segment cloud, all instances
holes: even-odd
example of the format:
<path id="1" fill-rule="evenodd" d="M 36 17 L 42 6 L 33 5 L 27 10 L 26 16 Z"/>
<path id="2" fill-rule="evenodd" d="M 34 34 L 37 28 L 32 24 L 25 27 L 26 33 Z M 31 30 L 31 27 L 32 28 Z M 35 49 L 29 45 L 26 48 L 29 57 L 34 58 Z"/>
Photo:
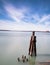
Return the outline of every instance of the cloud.
<path id="1" fill-rule="evenodd" d="M 49 19 L 50 19 L 50 14 L 48 15 L 44 15 L 39 22 L 40 22 L 40 23 L 45 21 Z"/>
<path id="2" fill-rule="evenodd" d="M 46 15 L 39 16 L 41 15 L 37 14 L 39 15 L 36 14 L 31 17 L 33 17 L 35 21 L 37 21 L 38 24 L 42 24 L 43 23 L 44 24 L 45 22 L 45 25 L 48 25 L 50 24 L 50 14 Z M 48 24 L 46 24 L 46 23 L 47 23 Z"/>
<path id="3" fill-rule="evenodd" d="M 9 20 L 2 20 L 4 19 L 0 20 L 0 29 L 13 30 L 28 30 L 26 31 L 31 30 L 39 31 L 42 30 L 40 31 L 45 30 L 50 30 L 50 25 L 49 27 L 50 23 L 49 20 L 50 22 L 50 14 L 46 15 L 47 14 L 40 16 L 40 14 L 35 14 L 31 13 L 27 7 L 20 8 L 16 8 L 11 4 L 6 3 L 4 6 L 4 8 L 8 15 L 6 15 L 13 19 L 13 22 Z M 26 20 L 25 18 L 26 16 Z M 27 23 L 26 21 L 27 19 Z M 25 16 L 25 14 L 26 14 L 26 15 Z M 30 14 L 31 14 L 31 15 L 30 16 Z M 33 19 L 32 20 L 32 18 L 33 18 Z M 24 19 L 24 20 L 23 21 L 23 19 Z M 35 23 L 34 24 L 34 22 L 35 22 Z"/>
<path id="4" fill-rule="evenodd" d="M 39 22 L 40 20 L 40 16 L 37 14 L 33 14 L 32 16 L 35 21 Z"/>
<path id="5" fill-rule="evenodd" d="M 34 31 L 32 30 L 37 31 L 49 30 L 50 28 L 50 27 L 47 28 L 46 26 L 42 25 L 39 24 L 39 25 L 31 23 L 28 23 L 24 22 L 26 23 L 22 22 L 20 23 L 7 21 L 5 20 L 6 21 L 0 20 L 0 29 L 13 30 L 21 30 L 26 31 L 24 30 L 29 31 Z"/>
<path id="6" fill-rule="evenodd" d="M 26 9 L 24 8 L 20 9 L 16 8 L 12 5 L 10 4 L 8 4 L 4 6 L 5 9 L 8 14 L 8 16 L 15 20 L 16 22 L 20 22 L 21 20 L 24 16 L 24 12 L 26 12 Z"/>

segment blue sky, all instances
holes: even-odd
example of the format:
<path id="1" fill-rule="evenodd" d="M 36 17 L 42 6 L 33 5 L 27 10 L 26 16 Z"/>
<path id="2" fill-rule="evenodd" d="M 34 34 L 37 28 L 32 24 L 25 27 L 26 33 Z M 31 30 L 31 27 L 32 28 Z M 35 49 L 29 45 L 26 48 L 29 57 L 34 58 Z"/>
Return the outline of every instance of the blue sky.
<path id="1" fill-rule="evenodd" d="M 50 30 L 50 0 L 0 0 L 0 29 L 9 30 L 28 30 L 26 31 L 30 30 L 41 31 L 47 30 Z"/>

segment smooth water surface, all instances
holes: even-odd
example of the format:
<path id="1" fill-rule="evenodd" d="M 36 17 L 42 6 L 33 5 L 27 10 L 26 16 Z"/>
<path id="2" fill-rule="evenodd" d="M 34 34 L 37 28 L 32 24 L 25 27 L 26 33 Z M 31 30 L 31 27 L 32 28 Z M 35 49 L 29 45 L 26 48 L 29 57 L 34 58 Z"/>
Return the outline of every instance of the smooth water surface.
<path id="1" fill-rule="evenodd" d="M 37 40 L 36 44 L 37 52 L 37 56 L 35 57 L 30 57 L 28 56 L 28 52 L 30 40 L 30 38 L 32 34 L 32 32 L 20 32 L 6 31 L 0 31 L 0 65 L 32 65 L 36 63 L 34 62 L 45 62 L 50 60 L 50 33 L 46 32 L 35 32 L 36 38 L 37 36 L 36 40 Z M 29 62 L 27 62 L 23 63 L 22 61 L 20 62 L 17 61 L 17 58 L 20 57 L 20 59 L 22 55 L 26 55 L 27 57 L 28 59 L 29 57 Z"/>

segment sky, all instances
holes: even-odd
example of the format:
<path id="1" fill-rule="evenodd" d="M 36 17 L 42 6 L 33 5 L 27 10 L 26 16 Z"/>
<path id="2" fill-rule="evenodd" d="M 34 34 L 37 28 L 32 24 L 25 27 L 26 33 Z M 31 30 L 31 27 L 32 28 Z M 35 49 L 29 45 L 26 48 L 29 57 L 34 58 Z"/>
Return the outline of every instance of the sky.
<path id="1" fill-rule="evenodd" d="M 46 30 L 50 31 L 50 0 L 0 0 L 0 30 L 21 30 L 26 31 L 24 30 L 29 31 L 46 31 Z"/>

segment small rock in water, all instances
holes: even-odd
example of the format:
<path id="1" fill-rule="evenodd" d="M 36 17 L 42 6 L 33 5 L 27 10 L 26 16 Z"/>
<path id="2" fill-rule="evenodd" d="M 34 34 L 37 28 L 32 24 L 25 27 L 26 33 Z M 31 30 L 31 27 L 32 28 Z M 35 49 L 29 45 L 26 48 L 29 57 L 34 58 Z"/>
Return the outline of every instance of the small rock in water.
<path id="1" fill-rule="evenodd" d="M 20 58 L 18 56 L 17 60 L 20 61 Z"/>
<path id="2" fill-rule="evenodd" d="M 26 59 L 26 55 L 24 58 Z"/>
<path id="3" fill-rule="evenodd" d="M 23 61 L 22 59 L 23 63 L 25 62 L 24 58 Z"/>
<path id="4" fill-rule="evenodd" d="M 22 55 L 22 60 L 24 57 L 24 55 Z"/>
<path id="5" fill-rule="evenodd" d="M 28 58 L 25 60 L 28 61 Z"/>

